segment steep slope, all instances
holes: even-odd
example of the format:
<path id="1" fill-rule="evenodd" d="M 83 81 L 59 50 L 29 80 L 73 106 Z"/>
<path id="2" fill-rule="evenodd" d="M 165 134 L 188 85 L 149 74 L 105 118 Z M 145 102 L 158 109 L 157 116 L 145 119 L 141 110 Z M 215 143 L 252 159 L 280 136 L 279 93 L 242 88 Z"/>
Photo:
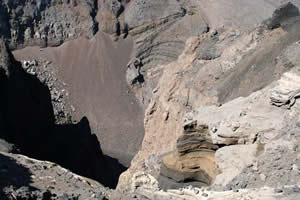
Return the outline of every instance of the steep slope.
<path id="1" fill-rule="evenodd" d="M 39 79 L 35 76 L 25 72 L 20 62 L 16 61 L 5 43 L 1 40 L 0 45 L 0 52 L 1 90 L 2 94 L 0 110 L 0 138 L 16 145 L 17 151 L 28 156 L 38 159 L 47 160 L 57 163 L 77 173 L 96 180 L 109 187 L 115 187 L 118 181 L 118 175 L 126 169 L 118 161 L 103 154 L 100 144 L 95 135 L 91 131 L 89 121 L 86 117 L 82 117 L 78 123 L 70 122 L 63 124 L 56 124 L 54 118 L 54 113 L 52 104 L 50 91 L 47 85 L 41 83 Z"/>
<path id="2" fill-rule="evenodd" d="M 189 38 L 186 43 L 185 49 L 178 59 L 166 65 L 157 65 L 163 72 L 154 90 L 153 88 L 151 101 L 145 112 L 145 136 L 141 150 L 132 162 L 131 168 L 120 177 L 119 190 L 135 190 L 125 185 L 132 180 L 134 186 L 135 182 L 132 175 L 140 171 L 150 174 L 160 180 L 161 188 L 179 188 L 189 184 L 194 186 L 227 183 L 221 177 L 232 178 L 242 172 L 242 169 L 253 162 L 252 158 L 261 153 L 257 134 L 271 130 L 276 132 L 284 128 L 288 122 L 286 116 L 297 117 L 297 106 L 292 112 L 279 110 L 269 104 L 270 98 L 267 94 L 274 85 L 274 81 L 278 80 L 286 72 L 299 65 L 298 61 L 299 55 L 295 47 L 299 39 L 299 11 L 293 4 L 286 4 L 275 11 L 276 2 L 270 7 L 270 13 L 260 13 L 264 17 L 259 18 L 260 25 L 245 25 L 245 29 L 234 26 L 228 25 L 198 36 Z M 253 114 L 246 114 L 245 123 L 235 123 L 233 116 L 229 111 L 238 112 L 237 116 L 244 116 L 243 109 L 234 103 L 239 101 L 246 109 L 253 109 Z M 270 28 L 267 24 L 272 21 L 278 26 Z M 151 183 L 145 180 L 145 187 L 152 188 Z M 243 155 L 235 152 L 248 152 L 245 161 Z M 291 182 L 279 183 L 283 185 L 300 184 Z M 234 7 L 247 4 L 241 2 Z M 222 116 L 227 119 L 217 121 Z M 215 137 L 220 129 L 220 134 Z M 266 21 L 268 16 L 272 17 Z M 207 108 L 211 112 L 206 112 Z"/>
<path id="3" fill-rule="evenodd" d="M 95 37 L 90 40 L 82 38 L 68 42 L 59 47 L 53 48 L 40 49 L 35 47 L 29 47 L 14 52 L 15 56 L 21 60 L 32 60 L 36 58 L 40 58 L 52 62 L 53 65 L 57 67 L 59 78 L 67 84 L 66 88 L 70 91 L 70 101 L 74 106 L 76 111 L 72 117 L 76 120 L 80 120 L 81 116 L 86 116 L 89 120 L 92 130 L 97 136 L 101 144 L 101 147 L 105 154 L 119 159 L 125 165 L 129 166 L 131 160 L 139 148 L 143 138 L 143 112 L 136 101 L 134 95 L 130 93 L 125 79 L 126 65 L 129 60 L 132 46 L 132 42 L 130 39 L 113 42 L 110 37 L 102 33 L 98 33 Z"/>
<path id="4" fill-rule="evenodd" d="M 11 48 L 20 48 L 28 45 L 47 46 L 56 46 L 61 44 L 67 40 L 74 39 L 80 36 L 92 37 L 98 30 L 98 25 L 94 18 L 98 8 L 97 1 L 91 0 L 74 0 L 70 1 L 64 0 L 63 1 L 57 0 L 41 0 L 19 1 L 3 0 L 0 4 L 0 11 L 1 9 L 0 20 L 1 24 L 0 29 L 0 34 L 8 41 Z"/>
<path id="5" fill-rule="evenodd" d="M 125 169 L 114 160 L 104 156 L 102 152 L 117 159 L 130 168 L 120 176 L 117 190 L 109 194 L 112 199 L 299 199 L 299 116 L 300 76 L 299 72 L 300 54 L 300 15 L 299 11 L 300 1 L 262 0 L 245 1 L 237 0 L 168 0 L 164 1 L 154 0 L 101 0 L 97 1 L 80 0 L 76 1 L 49 1 L 44 10 L 38 10 L 37 13 L 47 13 L 61 16 L 62 10 L 66 9 L 65 19 L 61 25 L 63 30 L 72 31 L 70 27 L 77 27 L 75 36 L 62 38 L 57 42 L 56 36 L 49 35 L 49 46 L 65 43 L 60 46 L 44 48 L 30 47 L 15 51 L 14 55 L 23 62 L 28 73 L 36 74 L 35 70 L 26 68 L 28 60 L 51 64 L 69 93 L 73 120 L 78 121 L 85 116 L 78 124 L 51 127 L 56 134 L 47 137 L 48 141 L 60 144 L 55 150 L 47 143 L 41 143 L 39 148 L 54 161 L 79 173 L 94 178 L 114 187 L 120 172 Z M 0 30 L 11 45 L 31 45 L 30 40 L 22 40 L 23 29 L 20 37 L 11 38 L 6 35 L 11 25 L 27 17 L 17 10 L 23 6 L 26 10 L 33 0 L 21 5 L 5 3 L 15 9 L 0 16 L 0 20 L 12 19 L 7 26 L 2 26 Z M 0 142 L 0 148 L 10 151 L 15 150 L 11 143 Z M 49 108 L 49 125 L 54 122 L 53 110 Z M 44 117 L 33 118 L 43 127 Z M 48 18 L 41 17 L 38 22 L 48 25 Z M 27 147 L 36 142 L 25 137 Z M 21 145 L 24 138 L 17 137 L 17 145 Z M 83 37 L 90 33 L 95 34 L 91 39 Z M 43 46 L 48 45 L 44 42 L 31 44 Z M 54 91 L 50 100 L 59 95 Z M 69 156 L 73 153 L 79 156 L 74 159 Z M 55 35 L 56 31 L 54 24 L 51 32 Z M 21 123 L 24 129 L 32 127 Z M 42 129 L 37 128 L 32 132 L 37 133 Z M 0 128 L 8 125 L 0 122 Z M 8 111 L 0 120 L 6 119 Z M 22 147 L 29 150 L 34 153 L 33 149 Z M 111 180 L 109 184 L 102 180 Z M 57 152 L 63 152 L 59 157 Z"/>

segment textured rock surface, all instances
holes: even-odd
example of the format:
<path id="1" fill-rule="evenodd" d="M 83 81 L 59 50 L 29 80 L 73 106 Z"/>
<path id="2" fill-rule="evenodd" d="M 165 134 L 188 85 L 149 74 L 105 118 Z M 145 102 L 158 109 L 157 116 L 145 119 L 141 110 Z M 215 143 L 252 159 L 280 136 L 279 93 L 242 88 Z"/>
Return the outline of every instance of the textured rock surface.
<path id="1" fill-rule="evenodd" d="M 76 200 L 93 199 L 98 200 L 107 199 L 109 191 L 100 184 L 92 180 L 75 174 L 66 169 L 65 169 L 54 163 L 32 159 L 22 155 L 2 153 L 0 153 L 0 188 L 1 186 L 0 194 L 0 198 L 9 200 L 18 199 L 31 200 L 29 199 L 42 200 L 50 199 L 54 200 L 69 199 L 78 199 Z"/>
<path id="2" fill-rule="evenodd" d="M 67 40 L 74 39 L 80 36 L 92 37 L 97 31 L 98 25 L 94 18 L 97 11 L 97 1 L 91 0 L 74 0 L 70 1 L 48 0 L 45 1 L 41 0 L 19 1 L 3 0 L 0 5 L 1 12 L 0 21 L 1 22 L 0 33 L 3 37 L 9 41 L 9 45 L 13 48 L 21 47 L 29 45 L 46 46 L 56 46 L 61 44 Z"/>
<path id="3" fill-rule="evenodd" d="M 209 150 L 215 158 L 215 164 L 211 165 L 218 169 L 214 176 L 216 185 L 221 184 L 225 185 L 230 182 L 244 170 L 247 166 L 252 165 L 263 150 L 264 145 L 259 142 L 260 135 L 270 135 L 284 128 L 287 122 L 287 118 L 290 114 L 288 110 L 283 110 L 270 104 L 270 96 L 280 82 L 273 82 L 281 78 L 285 81 L 287 73 L 292 73 L 295 78 L 297 73 L 290 70 L 299 64 L 297 50 L 297 41 L 299 41 L 299 17 L 285 18 L 280 27 L 270 30 L 263 26 L 264 20 L 271 16 L 279 2 L 274 1 L 265 7 L 270 13 L 266 12 L 257 17 L 251 16 L 248 22 L 242 25 L 225 26 L 216 30 L 210 29 L 209 32 L 186 40 L 185 47 L 178 59 L 168 64 L 155 65 L 143 74 L 149 74 L 160 71 L 158 81 L 151 93 L 151 101 L 146 109 L 144 124 L 145 124 L 145 136 L 142 147 L 133 161 L 130 169 L 120 177 L 119 190 L 126 190 L 126 183 L 130 182 L 131 174 L 137 171 L 143 171 L 158 177 L 160 173 L 164 174 L 175 179 L 180 176 L 184 177 L 184 173 L 180 173 L 165 169 L 164 162 L 168 163 L 171 169 L 185 169 L 179 164 L 185 159 L 175 152 L 179 150 L 189 155 L 189 150 L 195 151 L 201 156 L 201 152 Z M 207 133 L 191 133 L 187 139 L 180 139 L 185 137 L 184 126 L 196 121 L 198 126 L 207 127 Z M 200 162 L 203 157 L 198 156 L 195 161 L 194 151 L 183 164 Z M 288 84 L 297 85 L 298 78 L 290 79 Z M 256 5 L 251 3 L 239 2 L 237 6 Z M 185 178 L 177 179 L 183 187 Z M 145 76 L 145 86 L 149 80 L 151 76 Z M 179 137 L 182 145 L 176 145 Z M 211 22 L 208 26 L 219 27 Z M 198 167 L 198 172 L 201 171 L 201 163 Z M 218 6 L 229 3 L 221 2 Z M 210 2 L 211 8 L 215 2 Z M 256 22 L 263 24 L 255 26 Z M 298 183 L 284 183 L 286 185 Z M 248 23 L 254 25 L 248 27 Z M 239 10 L 241 14 L 244 10 Z M 234 19 L 242 23 L 239 19 Z"/>
<path id="4" fill-rule="evenodd" d="M 77 112 L 69 114 L 78 120 L 84 115 L 88 116 L 78 123 L 65 126 L 53 126 L 55 117 L 48 104 L 38 108 L 29 106 L 25 113 L 35 110 L 29 120 L 40 122 L 38 127 L 31 128 L 30 123 L 22 123 L 20 116 L 12 125 L 3 120 L 14 121 L 9 116 L 19 112 L 24 106 L 14 108 L 16 100 L 24 97 L 37 104 L 42 101 L 30 87 L 27 81 L 19 82 L 20 63 L 11 58 L 10 52 L 3 51 L 0 63 L 1 72 L 0 87 L 5 88 L 6 79 L 16 84 L 14 89 L 22 95 L 5 95 L 1 98 L 0 123 L 0 135 L 9 136 L 7 127 L 16 127 L 16 146 L 21 150 L 27 149 L 33 156 L 39 148 L 45 157 L 38 157 L 54 161 L 79 173 L 94 178 L 112 187 L 117 183 L 116 178 L 122 170 L 116 160 L 103 156 L 98 139 L 105 151 L 130 167 L 119 179 L 118 189 L 108 195 L 110 199 L 293 199 L 299 199 L 299 108 L 300 18 L 298 8 L 300 1 L 264 0 L 243 1 L 239 0 L 168 0 L 164 1 L 152 0 L 46 1 L 42 2 L 30 0 L 19 3 L 6 0 L 0 3 L 0 19 L 1 23 L 0 32 L 13 48 L 30 45 L 47 46 L 56 46 L 67 40 L 74 39 L 58 47 L 42 49 L 34 47 L 14 52 L 19 58 L 30 62 L 24 62 L 24 70 L 41 81 L 51 71 L 39 68 L 34 59 L 39 63 L 49 60 L 57 70 L 59 78 L 67 83 L 66 87 L 70 93 L 70 99 L 65 98 L 61 83 L 45 82 L 54 86 L 47 100 L 54 104 L 54 111 L 64 104 L 74 103 Z M 46 128 L 47 123 L 54 133 L 36 147 L 36 141 L 31 140 Z M 7 186 L 4 192 L 12 192 L 15 196 L 32 195 L 27 187 L 15 189 Z M 18 151 L 6 141 L 0 143 L 0 148 L 6 151 Z M 145 136 L 143 142 L 142 113 L 138 104 L 145 108 Z M 31 193 L 42 198 L 50 193 L 43 189 L 42 193 Z M 40 117 L 45 107 L 49 117 Z M 95 35 L 99 28 L 99 32 L 89 40 L 82 37 Z M 6 110 L 6 104 L 10 105 L 11 113 Z M 91 132 L 89 121 L 93 132 L 97 134 L 98 140 Z M 32 92 L 34 101 L 29 97 Z"/>

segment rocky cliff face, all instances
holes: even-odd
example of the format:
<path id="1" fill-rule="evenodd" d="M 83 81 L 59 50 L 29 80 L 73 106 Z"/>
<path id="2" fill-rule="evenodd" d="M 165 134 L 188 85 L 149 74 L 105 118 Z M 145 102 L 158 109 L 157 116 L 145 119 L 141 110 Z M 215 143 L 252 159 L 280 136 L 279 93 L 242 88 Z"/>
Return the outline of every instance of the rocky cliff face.
<path id="1" fill-rule="evenodd" d="M 75 1 L 27 1 L 19 3 L 10 1 L 1 1 L 1 22 L 0 33 L 13 49 L 29 45 L 46 46 L 56 46 L 68 40 L 73 40 L 58 47 L 43 49 L 27 48 L 15 52 L 15 56 L 25 60 L 31 54 L 38 58 L 37 63 L 45 64 L 49 60 L 58 67 L 57 74 L 63 81 L 58 83 L 45 79 L 42 86 L 38 80 L 47 76 L 49 67 L 40 68 L 33 62 L 24 62 L 23 69 L 7 50 L 1 51 L 1 86 L 6 96 L 1 98 L 0 129 L 4 140 L 0 140 L 0 149 L 13 152 L 20 151 L 36 158 L 53 161 L 82 175 L 93 178 L 110 187 L 116 186 L 119 174 L 125 169 L 114 160 L 103 155 L 98 141 L 103 144 L 104 150 L 130 166 L 119 178 L 117 190 L 105 193 L 99 198 L 123 199 L 299 199 L 299 116 L 300 76 L 299 72 L 300 56 L 300 25 L 299 0 L 288 1 L 270 0 L 237 1 L 227 0 L 178 0 L 153 1 L 137 0 L 101 0 L 97 1 L 79 0 Z M 16 196 L 31 194 L 20 189 L 21 184 L 11 190 L 12 182 L 0 182 L 5 185 L 4 196 L 11 192 Z M 9 154 L 3 154 L 3 161 L 10 157 L 30 169 L 34 168 L 27 159 Z M 33 113 L 28 119 L 39 123 L 37 127 L 26 123 L 19 111 L 26 114 Z M 77 124 L 72 121 L 72 116 L 81 117 L 84 112 L 88 116 Z M 83 197 L 98 194 L 85 193 L 91 187 L 81 185 Z M 145 110 L 144 121 L 145 137 L 141 125 L 142 118 L 139 105 Z M 38 179 L 32 179 L 34 187 L 44 189 Z M 46 141 L 40 142 L 44 138 L 40 133 L 50 130 Z M 14 105 L 22 98 L 27 99 L 19 107 Z M 71 94 L 69 99 L 62 90 L 64 86 Z M 59 121 L 63 124 L 69 121 L 74 123 L 66 125 L 54 124 Z M 137 97 L 137 101 L 132 100 L 131 92 Z M 54 176 L 56 181 L 63 185 L 59 177 Z M 69 87 L 64 85 L 64 80 L 69 83 Z M 96 131 L 97 138 L 93 135 L 91 131 Z M 42 97 L 32 91 L 39 91 Z M 34 148 L 43 150 L 37 153 Z M 63 190 L 73 191 L 72 187 Z M 32 174 L 41 172 L 32 170 Z M 67 104 L 74 104 L 76 109 Z M 51 175 L 53 171 L 45 171 Z M 34 138 L 40 138 L 38 143 Z"/>
<path id="2" fill-rule="evenodd" d="M 91 0 L 75 0 L 69 1 L 51 0 L 43 1 L 39 0 L 25 1 L 16 1 L 6 0 L 1 2 L 0 6 L 1 12 L 0 19 L 1 25 L 0 29 L 2 37 L 9 41 L 10 47 L 15 48 L 31 45 L 35 45 L 44 47 L 47 46 L 56 46 L 61 44 L 67 40 L 74 39 L 80 36 L 92 37 L 97 32 L 98 26 L 95 20 L 95 16 L 97 12 L 97 1 Z"/>
<path id="3" fill-rule="evenodd" d="M 245 183 L 240 175 L 247 167 L 256 165 L 257 158 L 264 157 L 265 149 L 278 132 L 285 129 L 291 121 L 297 119 L 297 97 L 298 92 L 297 69 L 299 56 L 296 47 L 300 38 L 297 33 L 299 29 L 299 12 L 297 7 L 290 3 L 284 5 L 276 9 L 278 2 L 273 1 L 273 5 L 269 4 L 270 12 L 261 13 L 260 17 L 250 15 L 247 19 L 247 23 L 234 19 L 238 23 L 220 27 L 213 18 L 219 17 L 202 9 L 203 5 L 199 4 L 197 9 L 208 22 L 209 31 L 186 40 L 184 49 L 178 59 L 172 62 L 155 66 L 163 71 L 160 75 L 159 80 L 152 91 L 150 104 L 146 107 L 145 122 L 145 136 L 141 150 L 132 162 L 131 168 L 121 176 L 119 190 L 125 190 L 123 182 L 130 182 L 131 174 L 141 171 L 151 174 L 159 180 L 160 187 L 167 189 L 181 188 L 187 185 L 193 185 L 197 188 L 212 184 L 216 188 L 239 189 L 248 187 L 249 182 Z M 275 172 L 266 176 L 263 172 L 259 175 L 265 184 L 272 187 L 298 185 L 297 181 L 283 181 L 277 184 L 270 184 L 266 180 L 275 180 L 278 174 Z M 140 194 L 149 190 L 152 186 L 136 191 Z M 204 3 L 208 10 L 214 9 L 213 1 L 210 5 Z M 270 139 L 264 142 L 260 141 L 261 134 Z M 161 199 L 167 198 L 168 194 L 161 194 Z M 289 110 L 281 109 L 276 106 L 291 108 Z M 285 143 L 283 138 L 277 138 L 279 142 Z M 148 199 L 158 198 L 149 194 Z M 295 152 L 288 150 L 291 157 Z M 291 172 L 282 170 L 283 175 Z M 240 2 L 239 6 L 249 6 Z M 139 186 L 143 187 L 149 183 L 144 183 Z M 151 73 L 151 67 L 145 74 Z M 237 181 L 231 184 L 235 176 Z M 240 10 L 239 14 L 247 14 Z M 239 186 L 233 188 L 234 183 Z M 225 9 L 228 4 L 224 2 Z M 218 1 L 218 6 L 223 5 Z M 223 13 L 227 16 L 231 13 Z M 171 194 L 168 198 L 174 198 Z M 296 160 L 291 166 L 298 162 Z"/>

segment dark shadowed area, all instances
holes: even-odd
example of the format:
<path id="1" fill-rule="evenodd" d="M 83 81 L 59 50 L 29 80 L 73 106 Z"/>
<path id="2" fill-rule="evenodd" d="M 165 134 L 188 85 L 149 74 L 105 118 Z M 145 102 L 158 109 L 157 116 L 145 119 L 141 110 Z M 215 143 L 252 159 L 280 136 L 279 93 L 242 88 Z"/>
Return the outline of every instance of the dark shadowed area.
<path id="1" fill-rule="evenodd" d="M 92 130 L 96 135 L 101 144 L 102 149 L 105 154 L 118 159 L 124 165 L 129 166 L 131 160 L 139 149 L 143 139 L 144 134 L 143 119 L 143 111 L 138 104 L 134 95 L 130 91 L 125 80 L 126 69 L 133 47 L 133 43 L 130 38 L 125 40 L 121 39 L 115 42 L 108 36 L 102 33 L 98 33 L 95 37 L 90 40 L 83 38 L 68 42 L 59 47 L 46 48 L 41 50 L 36 47 L 29 47 L 13 52 L 17 59 L 22 60 L 40 58 L 51 61 L 58 69 L 59 78 L 66 83 L 71 96 L 71 102 L 76 109 L 75 119 L 80 120 L 82 116 L 86 116 L 89 120 Z"/>
<path id="2" fill-rule="evenodd" d="M 36 77 L 25 72 L 18 61 L 13 58 L 12 54 L 8 51 L 2 42 L 0 46 L 1 59 L 0 66 L 1 67 L 0 88 L 2 95 L 0 99 L 0 138 L 4 139 L 9 142 L 15 144 L 22 154 L 41 160 L 48 160 L 54 162 L 79 174 L 96 180 L 100 182 L 104 185 L 112 188 L 116 187 L 119 176 L 126 168 L 121 165 L 117 160 L 103 155 L 100 144 L 96 136 L 92 134 L 88 118 L 84 117 L 76 124 L 55 125 L 54 120 L 54 115 L 49 88 L 38 81 Z"/>

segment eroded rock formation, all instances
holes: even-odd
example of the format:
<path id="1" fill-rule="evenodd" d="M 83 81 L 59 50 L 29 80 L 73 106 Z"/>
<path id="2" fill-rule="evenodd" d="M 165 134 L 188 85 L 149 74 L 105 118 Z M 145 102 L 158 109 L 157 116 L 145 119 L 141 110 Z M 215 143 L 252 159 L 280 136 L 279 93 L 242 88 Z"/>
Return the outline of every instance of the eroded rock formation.
<path id="1" fill-rule="evenodd" d="M 4 1 L 0 5 L 0 20 L 7 24 L 0 27 L 0 34 L 14 49 L 29 45 L 54 46 L 65 43 L 59 47 L 41 49 L 34 47 L 13 52 L 21 60 L 49 60 L 58 70 L 56 75 L 67 83 L 65 87 L 71 92 L 70 99 L 65 98 L 66 94 L 61 92 L 61 84 L 54 84 L 52 89 L 39 82 L 48 71 L 37 67 L 35 63 L 24 63 L 24 70 L 7 50 L 2 51 L 1 85 L 6 97 L 1 98 L 0 123 L 1 136 L 8 141 L 0 140 L 0 150 L 12 152 L 20 151 L 36 158 L 53 161 L 82 175 L 94 178 L 107 186 L 115 187 L 119 178 L 117 190 L 107 192 L 99 198 L 120 199 L 194 199 L 299 199 L 299 101 L 300 28 L 299 1 L 263 0 L 244 1 L 228 0 L 185 0 L 148 1 L 142 0 L 79 0 L 75 1 L 27 1 L 20 3 Z M 70 115 L 78 120 L 86 113 L 87 117 L 76 124 L 56 125 L 58 107 L 70 103 L 75 106 L 65 116 Z M 11 192 L 16 196 L 36 194 L 39 199 L 44 195 L 50 195 L 53 191 L 33 194 L 18 186 L 12 189 L 7 185 L 4 194 Z M 104 152 L 117 158 L 130 167 L 118 178 L 124 168 L 115 160 L 103 155 L 98 141 L 103 144 Z M 39 122 L 37 127 L 23 119 L 20 110 L 24 111 L 31 121 Z M 144 121 L 145 135 L 143 141 L 142 118 L 141 108 L 145 109 Z M 11 154 L 1 154 L 16 160 L 24 160 Z M 22 98 L 26 99 L 20 107 L 14 105 Z M 82 195 L 95 195 L 92 190 Z M 30 179 L 37 184 L 42 184 L 36 179 Z M 85 190 L 91 188 L 80 184 Z M 47 132 L 46 139 L 41 132 Z M 39 91 L 42 97 L 33 91 Z M 70 186 L 66 191 L 73 191 Z"/>

